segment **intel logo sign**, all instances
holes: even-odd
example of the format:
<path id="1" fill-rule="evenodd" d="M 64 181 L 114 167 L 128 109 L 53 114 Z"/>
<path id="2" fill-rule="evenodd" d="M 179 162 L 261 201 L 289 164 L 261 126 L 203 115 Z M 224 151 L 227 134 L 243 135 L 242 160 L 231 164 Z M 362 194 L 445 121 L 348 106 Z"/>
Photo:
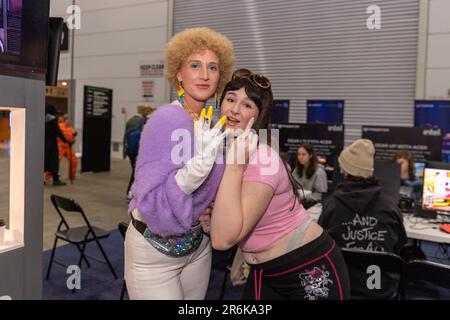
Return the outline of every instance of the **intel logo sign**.
<path id="1" fill-rule="evenodd" d="M 331 125 L 333 126 L 328 126 L 328 131 L 338 132 L 342 132 L 343 130 L 343 129 L 342 125 Z"/>
<path id="2" fill-rule="evenodd" d="M 426 136 L 440 136 L 441 134 L 441 130 L 439 129 L 424 129 L 423 131 L 423 135 Z"/>

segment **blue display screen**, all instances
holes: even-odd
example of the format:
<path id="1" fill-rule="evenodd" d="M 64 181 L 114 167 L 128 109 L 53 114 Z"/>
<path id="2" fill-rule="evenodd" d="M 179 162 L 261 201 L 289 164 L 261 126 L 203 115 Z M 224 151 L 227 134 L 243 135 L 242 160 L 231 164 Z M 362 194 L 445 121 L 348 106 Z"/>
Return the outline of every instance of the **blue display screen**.
<path id="1" fill-rule="evenodd" d="M 414 162 L 414 169 L 415 177 L 418 178 L 423 178 L 424 173 L 425 163 L 420 162 L 416 162 L 415 164 Z"/>
<path id="2" fill-rule="evenodd" d="M 336 124 L 342 124 L 344 116 L 344 110 L 345 100 L 307 100 L 307 123 L 313 123 Z"/>
<path id="3" fill-rule="evenodd" d="M 289 112 L 290 100 L 273 100 L 273 105 L 271 117 L 271 123 L 276 124 L 290 123 L 289 122 Z"/>
<path id="4" fill-rule="evenodd" d="M 450 100 L 416 100 L 415 105 L 415 127 L 437 127 L 443 129 L 443 137 L 442 160 L 446 162 L 450 162 Z"/>

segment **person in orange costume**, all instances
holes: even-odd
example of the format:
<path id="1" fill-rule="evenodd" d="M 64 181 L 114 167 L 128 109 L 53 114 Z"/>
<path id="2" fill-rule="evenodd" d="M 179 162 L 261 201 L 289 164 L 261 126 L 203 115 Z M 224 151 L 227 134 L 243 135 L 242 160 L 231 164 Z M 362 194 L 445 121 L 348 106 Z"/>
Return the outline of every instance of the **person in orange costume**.
<path id="1" fill-rule="evenodd" d="M 77 167 L 77 159 L 74 151 L 69 144 L 65 143 L 60 139 L 58 137 L 59 159 L 60 161 L 64 157 L 69 161 L 70 167 L 69 177 L 71 180 L 75 179 Z M 71 126 L 70 120 L 66 117 L 61 117 L 59 120 L 59 126 L 63 134 L 67 140 L 73 144 L 76 142 L 76 138 L 77 134 L 76 130 Z"/>

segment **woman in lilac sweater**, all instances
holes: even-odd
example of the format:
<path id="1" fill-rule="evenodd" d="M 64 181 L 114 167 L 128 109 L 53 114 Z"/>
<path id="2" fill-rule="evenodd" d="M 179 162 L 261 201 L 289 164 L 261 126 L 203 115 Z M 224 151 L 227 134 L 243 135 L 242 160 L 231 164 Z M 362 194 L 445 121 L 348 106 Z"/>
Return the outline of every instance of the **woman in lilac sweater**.
<path id="1" fill-rule="evenodd" d="M 179 100 L 160 107 L 152 114 L 143 130 L 136 166 L 135 181 L 131 188 L 132 198 L 129 205 L 129 211 L 132 221 L 127 231 L 125 242 L 125 276 L 128 292 L 131 299 L 204 299 L 208 285 L 211 265 L 211 249 L 209 237 L 204 237 L 198 216 L 213 202 L 223 171 L 223 166 L 216 164 L 216 160 L 224 135 L 219 132 L 223 122 L 211 129 L 212 108 L 206 117 L 204 108 L 207 100 L 219 92 L 230 78 L 234 61 L 234 53 L 232 43 L 225 37 L 207 28 L 187 29 L 173 37 L 166 47 L 166 60 L 165 67 L 166 77 L 172 85 L 178 86 Z"/>

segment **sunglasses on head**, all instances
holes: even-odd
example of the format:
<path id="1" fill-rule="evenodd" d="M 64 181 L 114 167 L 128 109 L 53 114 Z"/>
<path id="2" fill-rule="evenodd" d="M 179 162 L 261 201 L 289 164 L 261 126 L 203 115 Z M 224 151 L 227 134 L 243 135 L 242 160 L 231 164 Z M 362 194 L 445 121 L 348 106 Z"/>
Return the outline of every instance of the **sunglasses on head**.
<path id="1" fill-rule="evenodd" d="M 269 89 L 271 86 L 271 81 L 266 77 L 264 75 L 256 74 L 251 71 L 247 69 L 239 69 L 234 72 L 232 76 L 232 81 L 236 78 L 247 78 L 251 80 L 252 82 L 258 86 L 263 89 Z"/>

